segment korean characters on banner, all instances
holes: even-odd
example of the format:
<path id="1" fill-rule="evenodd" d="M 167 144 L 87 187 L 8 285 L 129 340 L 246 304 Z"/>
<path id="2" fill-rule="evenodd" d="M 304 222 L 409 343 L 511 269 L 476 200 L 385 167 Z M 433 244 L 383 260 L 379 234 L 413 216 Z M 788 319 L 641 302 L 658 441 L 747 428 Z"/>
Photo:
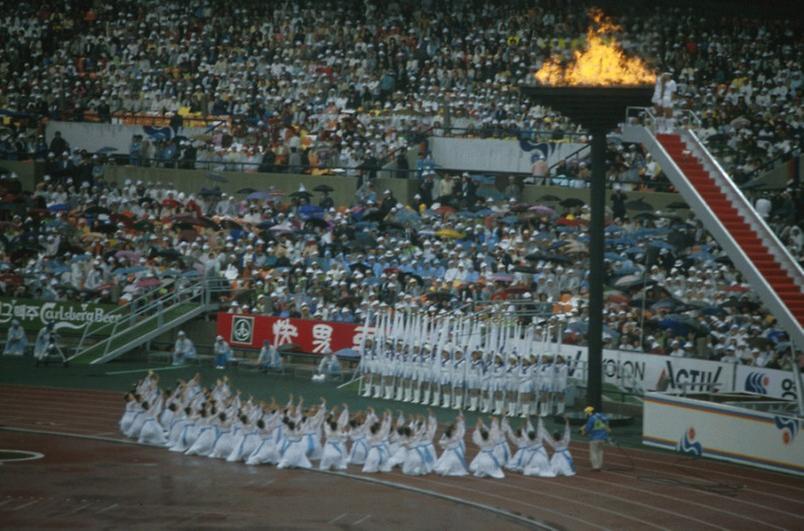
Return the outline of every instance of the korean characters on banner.
<path id="1" fill-rule="evenodd" d="M 357 324 L 308 320 L 257 315 L 239 315 L 220 312 L 217 317 L 217 334 L 227 339 L 233 347 L 260 349 L 265 339 L 276 347 L 293 344 L 302 352 L 322 354 L 330 351 L 335 352 L 342 349 L 358 349 L 363 341 L 363 336 L 371 337 L 374 330 Z"/>

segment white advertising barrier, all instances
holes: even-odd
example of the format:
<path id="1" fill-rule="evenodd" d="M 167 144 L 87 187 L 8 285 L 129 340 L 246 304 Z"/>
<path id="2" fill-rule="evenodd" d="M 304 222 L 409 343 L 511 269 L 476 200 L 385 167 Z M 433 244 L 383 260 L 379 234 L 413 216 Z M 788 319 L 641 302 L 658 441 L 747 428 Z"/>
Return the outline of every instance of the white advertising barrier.
<path id="1" fill-rule="evenodd" d="M 796 385 L 791 371 L 785 371 L 753 367 L 740 365 L 736 367 L 735 386 L 734 390 L 738 392 L 744 392 L 762 395 L 770 397 L 793 400 L 797 400 L 797 392 Z"/>
<path id="2" fill-rule="evenodd" d="M 646 393 L 643 411 L 643 444 L 676 451 L 698 457 L 706 457 L 739 463 L 804 476 L 804 436 L 801 432 L 804 423 L 801 419 L 750 410 L 730 405 L 698 400 L 661 393 Z"/>
<path id="3" fill-rule="evenodd" d="M 746 392 L 787 400 L 796 400 L 797 396 L 792 374 L 788 371 L 765 369 L 697 359 L 673 357 L 626 351 L 603 349 L 603 373 L 604 383 L 615 385 L 627 391 L 639 394 L 649 391 L 681 391 Z M 561 345 L 559 352 L 570 362 L 573 368 L 571 377 L 582 381 L 586 379 L 587 348 L 583 346 Z"/>
<path id="4" fill-rule="evenodd" d="M 47 124 L 46 131 L 46 141 L 50 144 L 56 131 L 60 132 L 62 136 L 69 144 L 71 148 L 84 149 L 91 153 L 97 152 L 104 149 L 108 150 L 113 149 L 110 154 L 128 154 L 133 135 L 141 135 L 145 138 L 172 138 L 175 132 L 169 127 L 153 127 L 149 126 L 99 123 L 67 122 L 52 121 Z M 201 128 L 182 128 L 179 135 L 191 138 L 205 133 L 207 129 Z"/>
<path id="5" fill-rule="evenodd" d="M 524 173 L 530 174 L 534 156 L 546 158 L 548 165 L 551 166 L 582 148 L 586 148 L 581 153 L 588 151 L 588 145 L 572 143 L 551 143 L 529 144 L 530 150 L 523 150 L 519 140 L 477 139 L 442 137 L 431 137 L 429 141 L 433 159 L 440 168 L 455 168 L 476 171 Z"/>

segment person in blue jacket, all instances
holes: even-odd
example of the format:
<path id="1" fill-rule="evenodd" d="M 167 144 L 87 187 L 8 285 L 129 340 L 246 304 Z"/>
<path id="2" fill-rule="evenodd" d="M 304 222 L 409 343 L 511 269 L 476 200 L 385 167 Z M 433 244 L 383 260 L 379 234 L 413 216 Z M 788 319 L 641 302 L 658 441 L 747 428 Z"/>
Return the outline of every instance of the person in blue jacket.
<path id="1" fill-rule="evenodd" d="M 584 410 L 588 418 L 586 423 L 580 430 L 581 433 L 588 436 L 590 440 L 590 459 L 593 471 L 601 471 L 603 464 L 603 446 L 609 439 L 609 435 L 611 431 L 608 417 L 601 412 L 595 412 L 593 406 L 589 406 Z"/>

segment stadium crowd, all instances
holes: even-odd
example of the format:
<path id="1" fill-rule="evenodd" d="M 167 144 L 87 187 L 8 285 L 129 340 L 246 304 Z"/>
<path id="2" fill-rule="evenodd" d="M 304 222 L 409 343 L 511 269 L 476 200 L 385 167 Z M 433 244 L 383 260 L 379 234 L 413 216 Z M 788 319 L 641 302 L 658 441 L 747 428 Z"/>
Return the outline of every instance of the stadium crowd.
<path id="1" fill-rule="evenodd" d="M 73 183 L 40 182 L 32 198 L 18 196 L 20 212 L 4 222 L 1 259 L 3 295 L 54 300 L 80 300 L 125 304 L 145 292 L 162 289 L 167 278 L 182 286 L 203 277 L 228 280 L 232 292 L 221 301 L 232 311 L 361 323 L 368 308 L 417 306 L 431 311 L 479 309 L 499 300 L 506 308 L 511 300 L 539 320 L 553 319 L 564 323 L 564 342 L 584 342 L 587 305 L 587 233 L 588 207 L 574 198 L 559 203 L 549 196 L 538 206 L 480 197 L 472 186 L 456 188 L 447 196 L 420 198 L 412 205 L 401 204 L 388 189 L 378 193 L 371 182 L 361 189 L 352 208 L 335 207 L 326 186 L 313 193 L 302 189 L 288 196 L 275 192 L 246 190 L 238 197 L 207 188 L 194 195 L 138 182 L 108 183 L 102 180 L 75 188 Z M 618 192 L 608 217 L 606 267 L 606 346 L 681 356 L 693 356 L 772 366 L 787 363 L 775 349 L 785 347 L 785 338 L 714 241 L 696 222 L 671 213 L 635 212 Z M 6 176 L 0 184 L 19 193 L 19 181 Z"/>
<path id="2" fill-rule="evenodd" d="M 489 3 L 485 2 L 290 2 L 269 10 L 257 1 L 241 1 L 236 8 L 217 0 L 186 2 L 72 2 L 68 11 L 42 1 L 21 4 L 0 29 L 2 89 L 0 107 L 11 120 L 0 139 L 3 157 L 47 159 L 48 177 L 28 199 L 12 175 L 0 181 L 9 202 L 20 201 L 20 211 L 4 220 L 2 293 L 55 300 L 73 298 L 124 304 L 149 289 L 162 289 L 150 279 L 220 277 L 232 283 L 231 310 L 358 322 L 370 306 L 423 304 L 438 312 L 515 298 L 541 317 L 563 321 L 566 341 L 584 342 L 586 298 L 586 205 L 547 198 L 538 205 L 519 204 L 516 185 L 486 199 L 473 178 L 440 174 L 422 147 L 419 194 L 410 206 L 373 186 L 375 170 L 391 160 L 404 176 L 406 151 L 433 134 L 523 138 L 561 140 L 584 132 L 551 110 L 528 104 L 516 91 L 550 54 L 567 54 L 583 45 L 587 19 L 558 1 Z M 633 188 L 660 187 L 661 169 L 637 148 L 612 143 L 610 179 L 618 185 L 608 218 L 606 341 L 610 347 L 772 366 L 784 366 L 785 336 L 753 296 L 713 239 L 693 221 L 628 205 L 626 193 Z M 794 21 L 749 21 L 664 8 L 647 15 L 636 8 L 620 17 L 622 47 L 672 71 L 678 83 L 678 107 L 697 112 L 702 134 L 737 180 L 745 180 L 767 161 L 799 150 L 801 130 L 801 44 Z M 287 198 L 267 190 L 234 196 L 200 187 L 192 194 L 139 182 L 107 182 L 103 175 L 106 154 L 88 153 L 56 136 L 47 144 L 43 135 L 44 119 L 109 121 L 120 112 L 170 116 L 170 126 L 180 134 L 185 117 L 226 116 L 232 121 L 207 137 L 154 143 L 134 138 L 127 162 L 225 171 L 247 162 L 252 170 L 327 173 L 335 167 L 366 178 L 349 210 L 303 189 Z M 798 188 L 768 200 L 766 216 L 798 258 L 804 248 L 797 210 Z M 582 186 L 589 171 L 582 159 L 541 174 L 542 181 Z"/>
<path id="3" fill-rule="evenodd" d="M 44 147 L 42 119 L 110 121 L 121 112 L 171 117 L 170 126 L 180 131 L 184 116 L 231 116 L 232 124 L 211 138 L 131 143 L 134 163 L 174 164 L 197 160 L 226 169 L 246 164 L 252 169 L 327 172 L 336 167 L 352 173 L 394 161 L 407 170 L 402 152 L 425 139 L 425 134 L 549 138 L 557 142 L 580 130 L 556 113 L 523 100 L 515 86 L 529 80 L 547 56 L 567 56 L 584 45 L 588 19 L 580 14 L 587 3 L 554 1 L 489 3 L 471 0 L 421 3 L 403 0 L 386 5 L 371 1 L 329 3 L 316 0 L 287 3 L 268 10 L 259 1 L 240 2 L 234 10 L 222 1 L 73 3 L 64 11 L 45 1 L 25 3 L 3 22 L 1 76 L 8 80 L 0 94 L 0 107 L 29 127 L 6 129 L 0 148 L 7 158 L 60 156 Z M 739 183 L 767 164 L 801 149 L 801 38 L 793 20 L 749 20 L 715 11 L 660 7 L 648 10 L 632 4 L 617 19 L 623 49 L 651 60 L 658 69 L 671 71 L 678 83 L 678 107 L 697 112 L 703 137 Z"/>

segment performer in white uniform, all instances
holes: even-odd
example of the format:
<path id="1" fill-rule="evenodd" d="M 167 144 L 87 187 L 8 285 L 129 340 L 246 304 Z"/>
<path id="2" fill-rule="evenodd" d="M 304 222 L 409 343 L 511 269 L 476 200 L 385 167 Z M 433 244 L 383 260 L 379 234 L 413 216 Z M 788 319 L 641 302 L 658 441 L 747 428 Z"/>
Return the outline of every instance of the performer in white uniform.
<path id="1" fill-rule="evenodd" d="M 562 355 L 557 355 L 553 368 L 552 388 L 553 398 L 553 402 L 555 406 L 555 413 L 560 416 L 563 416 L 565 409 L 565 398 L 568 381 L 568 367 Z"/>

